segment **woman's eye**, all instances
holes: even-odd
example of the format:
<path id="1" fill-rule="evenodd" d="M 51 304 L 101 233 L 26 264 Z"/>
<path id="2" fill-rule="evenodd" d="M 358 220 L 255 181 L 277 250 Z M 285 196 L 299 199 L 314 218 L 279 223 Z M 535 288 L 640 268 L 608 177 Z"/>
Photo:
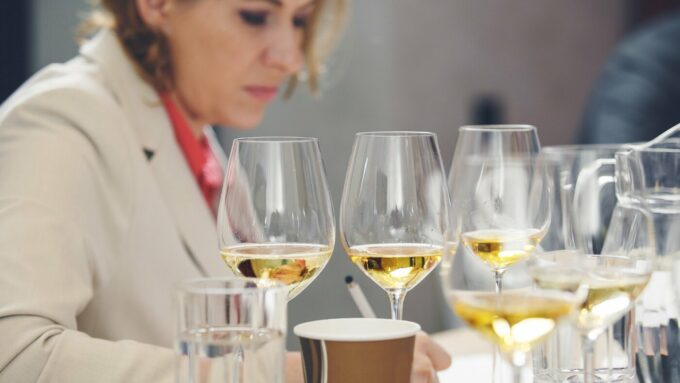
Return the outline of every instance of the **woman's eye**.
<path id="1" fill-rule="evenodd" d="M 299 28 L 304 28 L 307 26 L 308 20 L 308 16 L 299 16 L 301 17 L 296 17 L 293 19 L 293 23 L 294 27 Z"/>
<path id="2" fill-rule="evenodd" d="M 267 16 L 266 12 L 241 11 L 240 16 L 244 22 L 252 26 L 261 26 L 267 23 Z"/>

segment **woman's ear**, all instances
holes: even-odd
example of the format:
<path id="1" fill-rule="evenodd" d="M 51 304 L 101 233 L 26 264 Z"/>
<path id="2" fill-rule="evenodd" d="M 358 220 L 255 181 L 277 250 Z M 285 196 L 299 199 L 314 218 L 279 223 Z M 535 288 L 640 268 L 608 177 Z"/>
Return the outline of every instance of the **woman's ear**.
<path id="1" fill-rule="evenodd" d="M 171 0 L 135 0 L 138 11 L 140 16 L 149 29 L 157 31 L 163 29 L 167 18 L 167 10 L 170 4 Z"/>

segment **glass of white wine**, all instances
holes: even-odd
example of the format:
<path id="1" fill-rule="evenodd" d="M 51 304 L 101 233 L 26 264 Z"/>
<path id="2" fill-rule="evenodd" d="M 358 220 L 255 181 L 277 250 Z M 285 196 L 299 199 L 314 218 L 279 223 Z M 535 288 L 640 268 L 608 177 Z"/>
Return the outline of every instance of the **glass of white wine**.
<path id="1" fill-rule="evenodd" d="M 258 137 L 234 139 L 229 159 L 218 214 L 219 240 L 222 258 L 233 272 L 241 276 L 277 280 L 288 287 L 288 298 L 292 299 L 305 289 L 321 272 L 330 259 L 335 239 L 335 230 L 332 205 L 317 138 L 279 137 Z"/>
<path id="2" fill-rule="evenodd" d="M 572 318 L 572 325 L 580 335 L 583 358 L 583 370 L 581 374 L 576 371 L 570 377 L 567 370 L 568 381 L 589 383 L 611 378 L 612 370 L 606 376 L 598 376 L 594 367 L 595 363 L 594 346 L 599 337 L 613 324 L 621 319 L 632 307 L 647 285 L 654 270 L 655 258 L 653 223 L 649 214 L 638 207 L 619 205 L 613 211 L 611 223 L 600 254 L 591 254 L 584 249 L 570 249 L 536 254 L 530 258 L 528 271 L 538 288 L 568 292 L 572 292 L 579 287 L 582 298 L 579 302 L 576 313 Z M 573 210 L 563 212 L 571 222 L 572 229 L 587 224 L 582 220 L 588 215 L 574 214 Z M 575 241 L 584 245 L 587 241 Z M 577 236 L 580 232 L 575 232 L 571 235 Z"/>
<path id="3" fill-rule="evenodd" d="M 584 282 L 588 289 L 587 297 L 580 307 L 574 323 L 581 336 L 584 360 L 584 383 L 595 382 L 599 380 L 594 371 L 594 343 L 607 328 L 621 318 L 630 310 L 647 285 L 655 268 L 656 255 L 654 230 L 652 217 L 644 208 L 622 204 L 619 204 L 614 210 L 601 255 L 585 254 L 582 263 L 586 278 Z M 577 216 L 575 225 L 579 225 Z"/>
<path id="4" fill-rule="evenodd" d="M 357 133 L 345 180 L 340 212 L 340 233 L 343 244 L 352 262 L 389 294 L 391 306 L 392 319 L 402 319 L 403 303 L 406 293 L 424 279 L 441 261 L 445 245 L 450 234 L 449 198 L 436 136 L 428 132 L 394 132 Z"/>
<path id="5" fill-rule="evenodd" d="M 527 125 L 488 125 L 484 126 L 464 126 L 460 128 L 449 177 L 449 187 L 452 197 L 454 220 L 460 224 L 462 241 L 466 248 L 493 270 L 496 292 L 502 291 L 502 277 L 506 270 L 531 255 L 545 234 L 550 221 L 550 189 L 545 164 L 539 155 L 540 145 L 535 127 Z"/>
<path id="6" fill-rule="evenodd" d="M 471 327 L 493 342 L 502 356 L 513 366 L 513 382 L 520 383 L 524 377 L 523 370 L 527 364 L 530 351 L 549 337 L 562 321 L 567 321 L 575 314 L 579 304 L 584 297 L 580 279 L 571 282 L 571 289 L 558 290 L 550 286 L 534 286 L 528 272 L 531 268 L 521 268 L 516 276 L 514 286 L 497 293 L 491 285 L 484 286 L 470 280 L 463 284 L 456 275 L 456 268 L 462 266 L 466 261 L 454 259 L 450 268 L 442 276 L 447 300 L 454 312 Z M 494 367 L 497 371 L 493 375 L 495 382 L 503 382 L 503 376 L 500 372 L 498 360 L 494 357 Z M 458 252 L 453 256 L 461 258 L 465 256 L 465 252 Z"/>
<path id="7" fill-rule="evenodd" d="M 468 252 L 492 270 L 496 292 L 501 293 L 503 276 L 508 268 L 524 260 L 532 254 L 547 231 L 550 220 L 550 189 L 545 164 L 540 154 L 540 145 L 536 128 L 528 125 L 483 125 L 479 126 L 464 126 L 460 128 L 448 181 L 453 207 L 453 221 L 461 228 L 461 241 L 465 244 L 460 259 Z M 482 269 L 468 267 L 463 278 L 468 280 L 477 279 L 477 275 L 470 275 Z M 499 372 L 499 354 L 497 348 L 494 352 L 494 376 Z M 467 265 L 474 266 L 476 260 L 468 260 Z"/>

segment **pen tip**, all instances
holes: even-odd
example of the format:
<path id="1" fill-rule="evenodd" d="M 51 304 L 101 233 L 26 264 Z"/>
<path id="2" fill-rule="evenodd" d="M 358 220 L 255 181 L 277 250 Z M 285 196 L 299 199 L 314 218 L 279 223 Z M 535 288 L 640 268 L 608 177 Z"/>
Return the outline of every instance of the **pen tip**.
<path id="1" fill-rule="evenodd" d="M 347 284 L 349 284 L 353 282 L 353 278 L 352 275 L 347 275 L 345 278 L 346 285 Z"/>

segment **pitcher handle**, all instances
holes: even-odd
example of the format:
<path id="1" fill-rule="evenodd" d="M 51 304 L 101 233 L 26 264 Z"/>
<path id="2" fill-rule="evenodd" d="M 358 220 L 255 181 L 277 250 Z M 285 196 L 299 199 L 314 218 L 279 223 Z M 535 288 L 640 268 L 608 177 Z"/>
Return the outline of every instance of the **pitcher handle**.
<path id="1" fill-rule="evenodd" d="M 571 230 L 574 235 L 574 247 L 585 251 L 591 254 L 595 251 L 592 241 L 587 241 L 582 232 L 591 232 L 600 226 L 596 223 L 592 225 L 592 228 L 585 227 L 581 224 L 577 225 L 574 217 L 589 217 L 593 220 L 597 220 L 601 212 L 593 206 L 588 206 L 588 202 L 594 200 L 587 197 L 594 193 L 600 195 L 605 187 L 615 182 L 615 173 L 613 169 L 608 171 L 604 170 L 608 167 L 613 167 L 617 164 L 614 158 L 596 159 L 583 168 L 578 174 L 573 194 L 573 205 L 570 210 L 572 216 L 570 220 L 570 225 L 574 228 Z M 586 224 L 592 221 L 584 220 Z"/>
<path id="2" fill-rule="evenodd" d="M 635 147 L 637 148 L 648 148 L 660 144 L 669 139 L 677 135 L 680 136 L 680 123 L 672 127 L 655 138 L 645 143 Z M 679 136 L 675 138 L 680 138 Z"/>

